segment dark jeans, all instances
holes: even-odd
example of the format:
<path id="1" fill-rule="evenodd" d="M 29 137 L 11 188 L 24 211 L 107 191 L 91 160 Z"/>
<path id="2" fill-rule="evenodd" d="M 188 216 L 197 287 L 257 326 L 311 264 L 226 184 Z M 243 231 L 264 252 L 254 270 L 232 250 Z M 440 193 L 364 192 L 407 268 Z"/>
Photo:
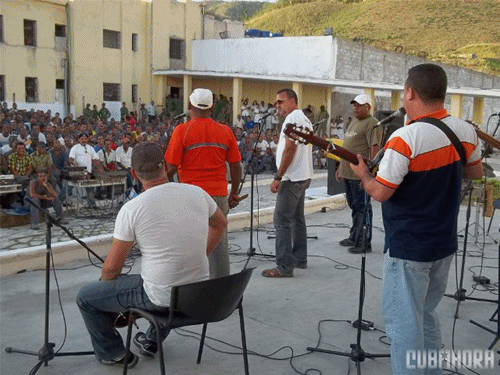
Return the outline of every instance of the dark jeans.
<path id="1" fill-rule="evenodd" d="M 88 284 L 81 288 L 78 294 L 76 301 L 79 308 L 88 331 L 90 335 L 92 344 L 97 358 L 105 360 L 118 360 L 122 358 L 125 353 L 125 349 L 122 338 L 114 326 L 113 313 L 121 312 L 130 307 L 138 308 L 153 312 L 168 312 L 168 307 L 160 307 L 153 304 L 149 299 L 143 287 L 143 281 L 140 275 L 133 274 L 121 276 L 114 280 L 106 281 L 96 281 Z M 146 336 L 154 340 L 154 329 L 151 324 Z M 166 330 L 160 335 L 164 339 L 168 333 Z"/>
<path id="2" fill-rule="evenodd" d="M 274 214 L 274 224 L 276 231 L 276 262 L 277 268 L 280 273 L 292 273 L 296 264 L 307 265 L 307 235 L 304 211 L 305 191 L 309 187 L 311 179 L 302 181 L 281 181 L 277 194 L 276 204 Z"/>
<path id="3" fill-rule="evenodd" d="M 356 241 L 357 232 L 358 228 L 361 228 L 362 224 L 366 222 L 366 244 L 370 246 L 372 235 L 372 218 L 373 214 L 369 195 L 365 194 L 364 190 L 360 188 L 360 181 L 356 180 L 344 179 L 346 198 L 348 205 L 352 211 L 352 226 L 350 230 L 349 238 L 353 241 Z M 362 246 L 362 233 L 360 232 L 356 246 Z M 365 210 L 365 205 L 366 207 L 366 213 Z"/>

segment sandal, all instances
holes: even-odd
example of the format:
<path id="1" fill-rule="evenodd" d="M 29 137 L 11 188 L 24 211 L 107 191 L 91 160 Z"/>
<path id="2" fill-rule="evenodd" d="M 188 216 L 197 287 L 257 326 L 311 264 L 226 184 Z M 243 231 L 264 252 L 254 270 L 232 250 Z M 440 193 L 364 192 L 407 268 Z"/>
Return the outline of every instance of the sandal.
<path id="1" fill-rule="evenodd" d="M 277 268 L 273 268 L 271 269 L 267 269 L 263 271 L 262 272 L 262 276 L 272 278 L 291 277 L 293 277 L 293 273 L 281 273 Z"/>

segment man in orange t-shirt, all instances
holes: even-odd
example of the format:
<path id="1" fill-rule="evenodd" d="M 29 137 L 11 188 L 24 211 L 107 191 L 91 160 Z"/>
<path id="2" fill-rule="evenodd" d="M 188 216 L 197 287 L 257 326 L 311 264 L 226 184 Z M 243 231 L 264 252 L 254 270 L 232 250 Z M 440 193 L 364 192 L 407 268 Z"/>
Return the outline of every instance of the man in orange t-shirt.
<path id="1" fill-rule="evenodd" d="M 165 155 L 169 180 L 172 181 L 173 176 L 177 171 L 180 182 L 196 185 L 205 190 L 215 201 L 226 217 L 229 209 L 238 206 L 238 190 L 241 176 L 240 155 L 236 139 L 230 128 L 213 120 L 209 117 L 213 106 L 213 94 L 209 89 L 194 89 L 189 99 L 190 121 L 176 126 Z M 227 232 L 226 230 L 217 248 L 209 254 L 210 277 L 215 278 L 229 275 L 230 271 L 228 248 Z M 231 180 L 231 190 L 228 197 L 228 183 L 226 177 L 226 160 L 229 164 Z"/>

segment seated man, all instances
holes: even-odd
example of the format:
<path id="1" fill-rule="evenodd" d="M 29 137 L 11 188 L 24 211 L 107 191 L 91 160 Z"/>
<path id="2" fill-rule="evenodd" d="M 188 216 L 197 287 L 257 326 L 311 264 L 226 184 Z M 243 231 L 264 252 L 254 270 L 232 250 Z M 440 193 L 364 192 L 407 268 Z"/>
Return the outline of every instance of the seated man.
<path id="1" fill-rule="evenodd" d="M 37 205 L 44 209 L 51 207 L 55 208 L 56 216 L 56 220 L 62 223 L 68 223 L 63 218 L 63 210 L 61 201 L 59 200 L 56 192 L 49 182 L 47 173 L 44 169 L 37 172 L 37 178 L 31 181 L 29 186 L 28 195 Z M 30 209 L 31 217 L 31 230 L 39 230 L 38 224 L 39 222 L 39 210 L 34 206 L 25 201 L 25 207 Z"/>
<path id="2" fill-rule="evenodd" d="M 166 175 L 162 148 L 157 144 L 145 141 L 134 148 L 131 161 L 133 177 L 141 179 L 145 192 L 122 206 L 116 219 L 114 235 L 109 254 L 102 268 L 101 280 L 86 285 L 79 292 L 77 302 L 90 335 L 97 359 L 103 364 L 124 364 L 125 349 L 121 337 L 113 326 L 113 313 L 121 312 L 129 307 L 135 307 L 155 312 L 168 312 L 169 292 L 172 286 L 209 279 L 208 254 L 217 246 L 226 226 L 226 219 L 212 198 L 200 188 L 194 185 L 169 183 Z M 142 266 L 140 275 L 120 275 L 127 256 L 136 242 L 142 254 Z M 146 334 L 138 333 L 133 341 L 141 347 L 141 353 L 149 355 L 156 353 L 157 348 L 154 342 L 155 332 L 151 326 Z M 127 361 L 129 367 L 134 367 L 138 360 L 132 352 Z M 161 332 L 164 339 L 168 332 Z"/>

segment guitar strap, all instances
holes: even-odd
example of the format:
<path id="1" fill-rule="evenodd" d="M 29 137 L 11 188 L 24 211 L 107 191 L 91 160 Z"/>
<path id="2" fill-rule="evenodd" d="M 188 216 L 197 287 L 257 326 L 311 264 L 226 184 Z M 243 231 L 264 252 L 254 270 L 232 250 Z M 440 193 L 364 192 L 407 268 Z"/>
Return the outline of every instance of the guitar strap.
<path id="1" fill-rule="evenodd" d="M 423 122 L 431 124 L 437 127 L 446 134 L 455 148 L 460 157 L 463 166 L 465 166 L 467 161 L 465 150 L 463 146 L 458 138 L 455 134 L 445 123 L 435 118 L 425 117 L 411 122 Z"/>

